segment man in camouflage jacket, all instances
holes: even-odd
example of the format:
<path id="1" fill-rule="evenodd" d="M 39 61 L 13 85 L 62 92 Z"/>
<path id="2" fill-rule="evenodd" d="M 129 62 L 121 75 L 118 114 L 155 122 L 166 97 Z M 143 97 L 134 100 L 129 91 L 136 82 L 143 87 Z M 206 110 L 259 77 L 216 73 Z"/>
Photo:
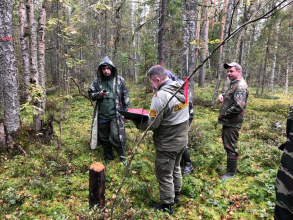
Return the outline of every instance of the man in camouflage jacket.
<path id="1" fill-rule="evenodd" d="M 224 148 L 227 154 L 227 168 L 226 173 L 220 178 L 224 180 L 231 177 L 235 177 L 237 165 L 238 155 L 238 150 L 237 143 L 239 135 L 239 131 L 242 125 L 249 92 L 248 91 L 248 86 L 242 76 L 242 67 L 237 63 L 233 62 L 231 63 L 225 63 L 223 68 L 227 69 L 227 74 L 230 80 L 230 86 L 227 92 L 220 95 L 219 100 L 222 104 L 220 109 L 220 113 L 218 119 L 218 123 L 223 125 L 222 132 L 222 137 Z"/>
<path id="2" fill-rule="evenodd" d="M 110 160 L 114 160 L 113 156 L 112 147 L 114 147 L 122 162 L 126 165 L 125 154 L 125 135 L 124 118 L 118 113 L 117 109 L 127 111 L 130 106 L 129 95 L 124 79 L 118 75 L 116 68 L 111 60 L 106 56 L 100 62 L 97 72 L 97 76 L 92 83 L 88 91 L 88 94 L 91 100 L 96 101 L 96 103 L 92 125 L 90 148 L 92 149 L 96 149 L 98 145 L 102 145 L 104 152 L 106 164 Z"/>
<path id="3" fill-rule="evenodd" d="M 287 130 L 286 128 L 287 141 L 278 148 L 284 152 L 281 158 L 281 162 L 278 170 L 276 179 L 275 184 L 276 199 L 276 203 L 274 215 L 275 220 L 293 220 L 293 107 L 291 107 L 289 113 L 287 117 Z"/>

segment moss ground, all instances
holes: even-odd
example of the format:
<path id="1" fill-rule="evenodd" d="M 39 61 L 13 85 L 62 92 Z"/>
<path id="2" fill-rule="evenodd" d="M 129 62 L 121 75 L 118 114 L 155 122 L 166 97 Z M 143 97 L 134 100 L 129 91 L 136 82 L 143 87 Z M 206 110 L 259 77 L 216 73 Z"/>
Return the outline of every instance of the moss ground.
<path id="1" fill-rule="evenodd" d="M 194 105 L 195 117 L 189 133 L 189 149 L 194 169 L 190 175 L 183 176 L 183 184 L 179 203 L 174 206 L 175 213 L 171 216 L 151 208 L 152 202 L 159 202 L 158 184 L 154 175 L 154 148 L 150 131 L 146 137 L 140 145 L 132 163 L 124 185 L 117 199 L 113 219 L 273 219 L 273 213 L 275 201 L 274 182 L 280 159 L 281 153 L 277 147 L 286 140 L 285 135 L 285 123 L 290 104 L 292 104 L 292 93 L 285 95 L 279 91 L 270 94 L 264 99 L 254 97 L 254 89 L 250 89 L 250 94 L 245 121 L 240 132 L 239 145 L 240 158 L 237 177 L 222 182 L 219 177 L 223 172 L 226 161 L 221 139 L 221 127 L 217 123 L 218 112 L 219 106 L 207 107 L 213 93 L 213 87 L 208 87 L 204 89 L 195 89 L 194 103 L 201 103 Z M 59 122 L 63 96 L 59 94 L 53 94 L 47 97 L 47 112 L 55 115 L 54 130 L 55 138 L 49 143 L 39 143 L 30 136 L 32 125 L 30 112 L 23 110 L 22 115 L 22 136 L 12 153 L 13 157 L 1 155 L 0 174 L 0 219 L 102 219 L 103 213 L 95 209 L 89 210 L 89 166 L 96 161 L 104 163 L 102 147 L 93 151 L 89 149 L 90 130 L 93 108 L 88 100 L 78 94 L 76 89 L 72 87 L 71 96 L 66 108 L 66 117 L 62 124 L 62 142 L 59 160 L 56 160 L 57 152 L 57 142 L 60 135 Z M 110 218 L 111 205 L 125 173 L 125 167 L 118 159 L 116 154 L 116 159 L 108 164 L 106 168 L 106 218 Z M 144 107 L 148 109 L 150 105 L 151 93 L 145 94 L 145 90 L 140 85 L 128 83 L 132 103 L 132 107 Z M 129 158 L 132 153 L 136 143 L 142 134 L 129 120 L 126 124 L 127 142 L 126 151 Z M 280 126 L 276 127 L 277 122 Z"/>

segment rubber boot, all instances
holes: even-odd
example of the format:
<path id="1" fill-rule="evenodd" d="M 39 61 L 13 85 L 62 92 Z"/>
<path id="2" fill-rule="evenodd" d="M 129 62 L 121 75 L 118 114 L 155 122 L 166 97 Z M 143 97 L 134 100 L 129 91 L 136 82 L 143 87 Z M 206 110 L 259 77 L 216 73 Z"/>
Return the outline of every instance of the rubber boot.
<path id="1" fill-rule="evenodd" d="M 158 210 L 163 210 L 164 212 L 168 212 L 170 215 L 173 214 L 173 209 L 174 203 L 168 204 L 159 204 L 153 203 L 152 207 L 153 205 L 153 209 L 154 208 Z"/>
<path id="2" fill-rule="evenodd" d="M 234 178 L 236 174 L 237 164 L 237 159 L 231 159 L 227 158 L 227 170 L 225 174 L 221 176 L 221 180 L 225 180 L 229 178 Z"/>
<path id="3" fill-rule="evenodd" d="M 127 160 L 126 162 L 125 152 L 123 148 L 121 146 L 120 148 L 116 148 L 117 154 L 119 155 L 121 163 L 122 162 L 126 167 L 127 165 Z"/>
<path id="4" fill-rule="evenodd" d="M 185 165 L 184 170 L 183 168 L 182 174 L 189 174 L 193 169 L 191 162 L 186 162 Z"/>
<path id="5" fill-rule="evenodd" d="M 174 203 L 178 203 L 179 201 L 179 196 L 180 192 L 177 192 L 175 191 Z"/>
<path id="6" fill-rule="evenodd" d="M 109 160 L 113 160 L 114 159 L 113 155 L 112 146 L 111 144 L 106 144 L 102 145 L 104 152 L 105 159 L 105 163 L 107 164 Z"/>
<path id="7" fill-rule="evenodd" d="M 193 168 L 192 165 L 190 157 L 190 155 L 187 148 L 186 147 L 182 155 L 182 160 L 184 160 L 185 167 L 184 168 L 182 172 L 182 174 L 187 174 L 191 172 Z"/>

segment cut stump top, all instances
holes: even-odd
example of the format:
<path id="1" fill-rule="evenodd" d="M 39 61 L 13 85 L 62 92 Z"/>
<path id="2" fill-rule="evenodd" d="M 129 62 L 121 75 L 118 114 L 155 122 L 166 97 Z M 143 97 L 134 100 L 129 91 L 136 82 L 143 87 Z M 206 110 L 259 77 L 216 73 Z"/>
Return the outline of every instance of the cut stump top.
<path id="1" fill-rule="evenodd" d="M 102 163 L 99 162 L 95 162 L 97 163 L 93 163 L 90 167 L 90 170 L 94 170 L 94 171 L 98 172 L 102 171 L 105 167 Z"/>

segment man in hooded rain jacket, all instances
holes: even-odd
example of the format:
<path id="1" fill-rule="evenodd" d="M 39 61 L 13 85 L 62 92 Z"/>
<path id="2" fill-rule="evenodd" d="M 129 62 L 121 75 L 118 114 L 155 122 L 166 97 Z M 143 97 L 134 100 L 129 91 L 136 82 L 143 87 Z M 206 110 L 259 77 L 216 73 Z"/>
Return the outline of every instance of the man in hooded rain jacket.
<path id="1" fill-rule="evenodd" d="M 92 83 L 88 91 L 88 94 L 91 100 L 96 101 L 92 126 L 90 148 L 95 150 L 100 143 L 103 147 L 106 164 L 110 160 L 114 160 L 112 148 L 114 148 L 119 156 L 121 161 L 126 165 L 125 150 L 125 135 L 124 118 L 116 111 L 119 109 L 127 111 L 130 106 L 129 95 L 124 79 L 118 75 L 116 68 L 111 60 L 106 56 L 100 62 L 97 72 L 97 76 Z"/>

